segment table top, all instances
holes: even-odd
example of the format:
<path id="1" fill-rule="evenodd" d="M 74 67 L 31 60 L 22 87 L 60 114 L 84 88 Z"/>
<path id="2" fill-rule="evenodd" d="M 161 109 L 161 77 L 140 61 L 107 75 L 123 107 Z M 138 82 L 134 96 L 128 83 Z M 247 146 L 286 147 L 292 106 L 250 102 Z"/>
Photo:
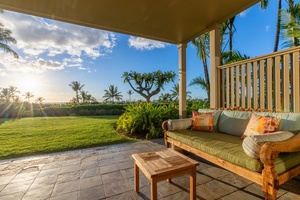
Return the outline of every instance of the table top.
<path id="1" fill-rule="evenodd" d="M 172 149 L 168 148 L 162 150 L 154 152 L 149 152 L 134 154 L 132 156 L 134 159 L 139 168 L 143 171 L 149 173 L 150 176 L 162 175 L 168 173 L 174 173 L 180 170 L 189 169 L 199 164 L 199 163 L 188 157 Z"/>

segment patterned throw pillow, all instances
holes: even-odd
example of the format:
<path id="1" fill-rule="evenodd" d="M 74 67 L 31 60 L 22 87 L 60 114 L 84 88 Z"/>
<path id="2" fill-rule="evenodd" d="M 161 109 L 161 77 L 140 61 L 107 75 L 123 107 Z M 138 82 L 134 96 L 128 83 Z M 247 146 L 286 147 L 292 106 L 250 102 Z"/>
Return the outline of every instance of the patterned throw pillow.
<path id="1" fill-rule="evenodd" d="M 245 138 L 246 136 L 262 134 L 266 134 L 271 133 L 277 131 L 278 128 L 280 124 L 280 118 L 276 118 L 270 117 L 260 116 L 253 113 L 250 118 L 249 122 L 243 135 L 242 138 Z"/>
<path id="2" fill-rule="evenodd" d="M 251 135 L 247 137 L 243 140 L 242 146 L 246 154 L 251 157 L 260 159 L 260 150 L 264 143 L 269 142 L 277 142 L 286 140 L 294 136 L 294 134 L 290 132 L 286 131 L 280 131 L 272 133 L 269 134 Z"/>
<path id="3" fill-rule="evenodd" d="M 198 112 L 193 110 L 192 113 L 192 122 L 193 120 L 192 130 L 210 131 L 213 132 L 213 113 L 211 112 Z"/>

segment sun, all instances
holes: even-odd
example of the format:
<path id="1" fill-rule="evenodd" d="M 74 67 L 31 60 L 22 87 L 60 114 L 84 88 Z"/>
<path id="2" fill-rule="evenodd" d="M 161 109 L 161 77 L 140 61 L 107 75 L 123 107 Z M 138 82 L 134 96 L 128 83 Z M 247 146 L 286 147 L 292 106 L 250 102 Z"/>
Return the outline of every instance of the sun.
<path id="1" fill-rule="evenodd" d="M 40 91 L 42 83 L 43 82 L 40 76 L 36 74 L 21 74 L 23 75 L 18 78 L 18 88 L 24 92 L 35 92 Z"/>
<path id="2" fill-rule="evenodd" d="M 27 89 L 28 91 L 33 90 L 35 90 L 36 89 L 38 84 L 36 80 L 28 78 L 26 78 L 26 79 L 22 81 L 23 87 Z"/>

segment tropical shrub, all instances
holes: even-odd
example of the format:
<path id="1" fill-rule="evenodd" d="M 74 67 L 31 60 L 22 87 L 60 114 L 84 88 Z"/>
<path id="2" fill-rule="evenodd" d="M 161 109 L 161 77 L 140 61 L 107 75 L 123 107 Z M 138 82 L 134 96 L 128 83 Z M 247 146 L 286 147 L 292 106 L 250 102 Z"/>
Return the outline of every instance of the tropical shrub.
<path id="1" fill-rule="evenodd" d="M 175 112 L 176 109 L 174 105 L 156 105 L 152 103 L 141 102 L 143 103 L 131 104 L 127 105 L 125 109 L 125 113 L 121 115 L 117 123 L 117 130 L 123 132 L 139 134 L 140 133 L 146 133 L 146 139 L 162 137 L 163 135 L 163 131 L 161 125 L 164 120 L 168 119 L 171 114 Z M 178 109 L 177 112 L 178 114 Z"/>
<path id="2" fill-rule="evenodd" d="M 189 100 L 187 104 L 187 117 L 191 117 L 192 115 L 192 110 L 204 109 L 205 108 L 210 108 L 210 104 L 208 100 L 194 99 L 196 100 Z"/>
<path id="3" fill-rule="evenodd" d="M 104 104 L 97 104 L 75 105 L 52 105 L 48 106 L 46 105 L 32 104 L 32 108 L 27 109 L 22 113 L 21 117 L 31 117 L 52 116 L 90 116 L 111 115 L 120 115 L 124 113 L 124 109 L 125 105 L 121 104 L 110 104 L 112 105 Z"/>

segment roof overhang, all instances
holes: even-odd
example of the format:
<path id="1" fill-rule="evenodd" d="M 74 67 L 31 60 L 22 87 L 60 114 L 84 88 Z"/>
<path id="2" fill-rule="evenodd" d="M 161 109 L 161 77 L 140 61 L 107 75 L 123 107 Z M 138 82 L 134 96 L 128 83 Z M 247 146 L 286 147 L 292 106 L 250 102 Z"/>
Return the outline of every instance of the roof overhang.
<path id="1" fill-rule="evenodd" d="M 212 29 L 216 23 L 221 23 L 233 16 L 241 12 L 259 2 L 261 0 L 0 0 L 0 8 L 13 11 L 66 22 L 90 27 L 142 37 L 176 44 L 189 42 L 196 37 Z"/>

